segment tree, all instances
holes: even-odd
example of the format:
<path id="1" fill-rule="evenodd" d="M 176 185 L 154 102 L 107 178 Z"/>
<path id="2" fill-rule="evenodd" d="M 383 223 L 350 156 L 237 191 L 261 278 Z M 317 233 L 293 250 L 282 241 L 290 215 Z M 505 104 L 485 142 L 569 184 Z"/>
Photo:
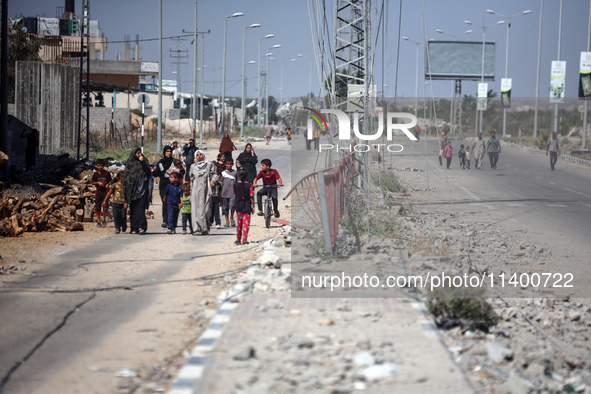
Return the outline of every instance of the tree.
<path id="1" fill-rule="evenodd" d="M 9 31 L 8 40 L 8 103 L 14 103 L 15 99 L 15 83 L 16 61 L 42 61 L 39 55 L 41 47 L 41 40 L 35 36 L 24 31 L 21 26 L 17 24 Z"/>

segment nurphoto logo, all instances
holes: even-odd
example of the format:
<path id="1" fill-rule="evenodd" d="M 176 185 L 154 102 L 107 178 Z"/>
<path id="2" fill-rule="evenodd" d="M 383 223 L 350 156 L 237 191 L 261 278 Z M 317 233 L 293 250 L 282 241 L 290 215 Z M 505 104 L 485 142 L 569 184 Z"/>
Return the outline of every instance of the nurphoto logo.
<path id="1" fill-rule="evenodd" d="M 312 118 L 307 121 L 307 138 L 311 140 L 314 138 L 314 129 L 313 118 L 321 131 L 323 126 L 328 133 L 329 129 L 323 114 L 331 114 L 335 115 L 338 123 L 338 139 L 334 141 L 334 144 L 319 144 L 320 151 L 333 150 L 337 151 L 342 150 L 350 152 L 367 152 L 373 149 L 378 151 L 385 150 L 394 153 L 402 152 L 404 148 L 399 144 L 367 143 L 351 144 L 351 122 L 353 125 L 353 132 L 355 137 L 361 141 L 376 141 L 382 138 L 384 130 L 384 117 L 386 125 L 386 140 L 392 142 L 394 131 L 398 130 L 405 134 L 412 141 L 417 141 L 417 139 L 409 129 L 415 127 L 417 123 L 417 119 L 414 115 L 409 113 L 389 112 L 385 114 L 378 107 L 376 112 L 377 122 L 377 130 L 372 134 L 364 134 L 359 131 L 359 112 L 353 112 L 353 123 L 345 112 L 339 110 L 329 109 L 321 109 L 320 112 L 310 108 L 304 107 L 312 113 L 308 113 Z M 411 120 L 407 123 L 400 123 L 401 120 Z"/>

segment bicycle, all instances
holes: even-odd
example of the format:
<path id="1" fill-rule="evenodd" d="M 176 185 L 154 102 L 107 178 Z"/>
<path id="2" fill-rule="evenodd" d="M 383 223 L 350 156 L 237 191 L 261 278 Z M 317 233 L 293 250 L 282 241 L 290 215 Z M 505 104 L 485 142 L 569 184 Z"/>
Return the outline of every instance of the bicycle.
<path id="1" fill-rule="evenodd" d="M 266 228 L 270 228 L 271 218 L 273 214 L 273 210 L 272 199 L 270 195 L 273 189 L 278 189 L 279 185 L 258 185 L 255 187 L 262 187 L 264 191 L 265 189 L 269 190 L 262 196 L 263 198 L 262 204 L 263 208 L 263 214 L 265 221 Z"/>

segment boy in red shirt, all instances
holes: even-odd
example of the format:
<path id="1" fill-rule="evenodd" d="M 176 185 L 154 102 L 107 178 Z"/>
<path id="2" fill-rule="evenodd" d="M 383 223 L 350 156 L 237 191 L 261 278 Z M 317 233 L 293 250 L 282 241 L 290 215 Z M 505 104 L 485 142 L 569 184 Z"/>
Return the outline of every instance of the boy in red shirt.
<path id="1" fill-rule="evenodd" d="M 106 227 L 106 220 L 108 209 L 107 205 L 103 206 L 103 203 L 107 194 L 107 188 L 112 182 L 112 178 L 110 172 L 104 169 L 105 165 L 104 160 L 98 160 L 96 164 L 97 170 L 93 175 L 91 182 L 96 188 L 94 213 L 97 218 L 97 227 Z M 101 223 L 101 212 L 103 216 L 103 220 Z"/>
<path id="2" fill-rule="evenodd" d="M 270 159 L 263 159 L 261 162 L 262 169 L 254 180 L 253 187 L 257 188 L 257 180 L 261 178 L 263 179 L 263 188 L 257 192 L 257 205 L 259 210 L 257 214 L 259 216 L 263 216 L 262 207 L 262 196 L 265 195 L 270 196 L 272 200 L 275 217 L 279 217 L 277 193 L 277 186 L 283 186 L 281 178 L 277 170 L 271 169 L 272 163 Z"/>

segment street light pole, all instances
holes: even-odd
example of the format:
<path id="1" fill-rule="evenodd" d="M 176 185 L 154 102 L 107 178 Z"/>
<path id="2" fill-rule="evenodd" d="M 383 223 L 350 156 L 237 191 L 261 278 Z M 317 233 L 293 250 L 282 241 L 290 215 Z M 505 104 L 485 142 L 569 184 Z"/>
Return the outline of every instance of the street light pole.
<path id="1" fill-rule="evenodd" d="M 283 99 L 284 81 L 284 66 L 287 61 L 283 62 L 281 62 L 282 67 L 281 70 L 281 89 L 280 87 L 281 93 L 281 105 L 283 105 Z M 291 59 L 290 62 L 294 62 L 297 60 L 295 59 Z"/>
<path id="2" fill-rule="evenodd" d="M 488 25 L 479 25 L 475 24 L 470 21 L 467 20 L 463 22 L 469 25 L 473 25 L 482 29 L 483 31 L 482 51 L 481 68 L 481 83 L 484 83 L 484 71 L 485 49 L 485 39 L 486 29 L 498 25 L 502 24 L 506 21 L 501 20 L 494 24 Z M 483 113 L 484 111 L 480 109 L 480 122 L 478 131 L 482 132 Z M 476 107 L 478 113 L 478 98 Z M 477 118 L 478 120 L 478 115 Z"/>
<path id="3" fill-rule="evenodd" d="M 224 32 L 223 55 L 223 62 L 222 91 L 221 114 L 221 137 L 223 138 L 224 133 L 225 115 L 225 94 L 226 72 L 226 47 L 227 25 L 227 19 L 237 17 L 243 16 L 244 14 L 240 12 L 224 17 Z"/>
<path id="4" fill-rule="evenodd" d="M 557 58 L 558 62 L 560 60 L 561 50 L 561 38 L 562 16 L 563 4 L 563 0 L 560 0 L 559 17 L 559 22 L 558 43 Z M 554 118 L 554 124 L 553 131 L 557 133 L 558 133 L 558 103 L 559 102 L 555 103 Z"/>
<path id="5" fill-rule="evenodd" d="M 421 44 L 421 43 L 412 40 L 405 36 L 404 35 L 403 39 L 413 43 L 416 45 L 416 63 L 415 84 L 415 97 L 414 114 L 416 118 L 417 116 L 418 94 L 418 83 L 419 77 L 418 79 L 419 69 L 419 48 Z"/>
<path id="6" fill-rule="evenodd" d="M 504 17 L 507 23 L 506 46 L 505 70 L 505 78 L 509 77 L 508 76 L 508 68 L 509 46 L 510 19 L 522 15 L 526 15 L 532 12 L 530 10 L 526 10 L 520 13 L 509 16 L 494 12 L 493 10 L 486 10 L 487 13 Z M 503 107 L 503 136 L 507 135 L 506 134 L 506 116 L 507 108 Z"/>
<path id="7" fill-rule="evenodd" d="M 539 87 L 540 75 L 541 53 L 542 26 L 543 16 L 543 0 L 540 0 L 540 12 L 538 44 L 538 51 L 537 68 L 536 85 L 535 104 L 534 123 L 534 127 L 533 134 L 534 138 L 537 137 L 538 114 L 539 98 Z"/>
<path id="8" fill-rule="evenodd" d="M 240 137 L 243 138 L 244 136 L 244 130 L 245 108 L 245 70 L 246 62 L 245 58 L 246 36 L 246 30 L 250 28 L 257 28 L 261 26 L 260 24 L 252 24 L 252 25 L 244 27 L 243 34 L 243 44 L 242 67 L 242 89 L 241 112 L 241 123 L 240 132 L 241 130 Z"/>
<path id="9" fill-rule="evenodd" d="M 272 53 L 268 52 L 266 56 L 267 56 L 267 64 L 266 85 L 266 100 L 265 107 L 266 105 L 265 118 L 265 124 L 268 124 L 269 120 L 269 107 L 270 109 L 269 102 L 269 74 L 270 68 L 269 63 L 269 59 L 272 54 Z M 278 44 L 268 48 L 268 50 L 280 48 L 282 46 Z M 275 59 L 270 59 L 273 60 Z"/>
<path id="10" fill-rule="evenodd" d="M 261 48 L 261 43 L 263 39 L 273 38 L 275 34 L 269 34 L 259 39 L 258 54 L 258 77 L 257 84 L 258 82 L 257 91 L 258 95 L 257 100 L 257 123 L 260 128 L 261 126 L 261 88 L 262 90 L 261 83 L 261 75 L 262 71 L 261 69 L 262 65 Z"/>

